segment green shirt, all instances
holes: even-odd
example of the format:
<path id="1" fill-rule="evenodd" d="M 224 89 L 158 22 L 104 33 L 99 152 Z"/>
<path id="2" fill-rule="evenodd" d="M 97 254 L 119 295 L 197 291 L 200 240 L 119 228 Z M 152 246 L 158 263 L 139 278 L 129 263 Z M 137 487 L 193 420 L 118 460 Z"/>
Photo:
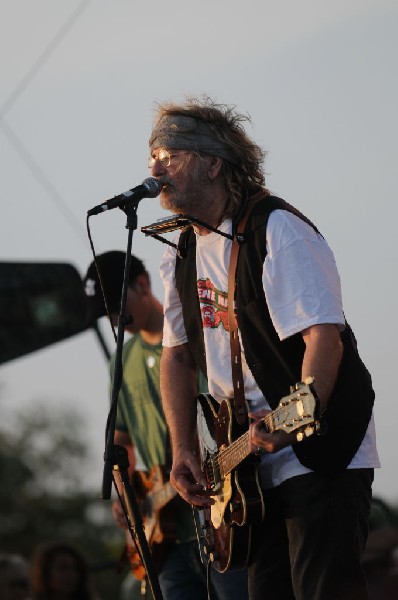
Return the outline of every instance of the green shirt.
<path id="1" fill-rule="evenodd" d="M 118 408 L 116 422 L 116 429 L 127 433 L 138 451 L 148 471 L 155 465 L 164 465 L 166 461 L 167 430 L 161 405 L 159 383 L 160 358 L 162 350 L 162 344 L 152 345 L 146 344 L 138 333 L 124 344 L 122 357 L 123 367 L 123 383 L 118 401 Z M 111 376 L 113 379 L 114 367 L 114 356 L 111 363 Z"/>

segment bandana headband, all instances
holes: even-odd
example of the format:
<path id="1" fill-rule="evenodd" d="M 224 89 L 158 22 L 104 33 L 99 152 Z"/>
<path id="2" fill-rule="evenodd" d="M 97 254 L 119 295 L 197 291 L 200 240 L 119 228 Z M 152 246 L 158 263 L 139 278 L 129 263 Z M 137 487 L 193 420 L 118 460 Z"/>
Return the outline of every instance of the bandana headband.
<path id="1" fill-rule="evenodd" d="M 165 147 L 174 150 L 184 150 L 202 153 L 220 157 L 238 166 L 240 162 L 235 153 L 228 145 L 218 139 L 211 128 L 205 122 L 189 116 L 177 115 L 164 115 L 152 132 L 149 142 L 151 154 L 155 148 Z"/>

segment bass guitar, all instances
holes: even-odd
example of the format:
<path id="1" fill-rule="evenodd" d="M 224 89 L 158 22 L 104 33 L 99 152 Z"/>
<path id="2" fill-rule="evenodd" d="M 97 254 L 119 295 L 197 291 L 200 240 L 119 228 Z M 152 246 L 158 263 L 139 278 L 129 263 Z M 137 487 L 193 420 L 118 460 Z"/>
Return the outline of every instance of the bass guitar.
<path id="1" fill-rule="evenodd" d="M 251 527 L 255 524 L 261 522 L 264 516 L 264 503 L 258 477 L 259 456 L 252 453 L 249 446 L 249 438 L 248 425 L 241 426 L 234 420 L 233 401 L 226 399 L 219 404 L 210 394 L 199 394 L 198 399 L 198 438 L 202 469 L 208 483 L 208 489 L 214 492 L 215 503 L 204 508 L 195 507 L 194 512 L 197 534 L 202 560 L 206 565 L 210 560 L 219 572 L 243 568 L 247 563 L 250 549 Z M 277 408 L 264 417 L 262 426 L 270 432 L 283 431 L 287 433 L 296 432 L 297 442 L 319 431 L 318 410 L 318 402 L 312 385 L 313 379 L 308 377 L 304 382 L 300 382 L 291 388 L 291 393 L 281 399 Z"/>

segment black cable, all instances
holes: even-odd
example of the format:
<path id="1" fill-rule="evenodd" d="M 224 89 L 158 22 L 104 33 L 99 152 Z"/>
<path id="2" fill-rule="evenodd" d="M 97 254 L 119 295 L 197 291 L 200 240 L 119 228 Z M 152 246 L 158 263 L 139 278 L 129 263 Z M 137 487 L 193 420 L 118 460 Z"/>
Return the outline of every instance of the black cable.
<path id="1" fill-rule="evenodd" d="M 0 109 L 0 118 L 4 118 L 5 114 L 12 106 L 27 87 L 60 43 L 66 36 L 68 34 L 72 27 L 92 0 L 83 0 L 77 8 L 65 22 L 34 63 L 7 99 L 2 105 Z"/>

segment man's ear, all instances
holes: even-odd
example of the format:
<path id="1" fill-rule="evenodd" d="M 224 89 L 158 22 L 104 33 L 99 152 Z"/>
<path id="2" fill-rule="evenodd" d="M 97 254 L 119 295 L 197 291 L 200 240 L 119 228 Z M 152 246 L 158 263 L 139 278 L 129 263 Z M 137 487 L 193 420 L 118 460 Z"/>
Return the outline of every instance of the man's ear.
<path id="1" fill-rule="evenodd" d="M 139 293 L 144 296 L 148 295 L 149 294 L 151 289 L 149 277 L 147 273 L 144 273 L 138 276 L 137 276 L 134 282 L 132 287 Z"/>
<path id="2" fill-rule="evenodd" d="M 214 156 L 211 156 L 210 165 L 209 164 L 208 174 L 209 180 L 212 181 L 219 175 L 222 165 L 222 158 Z"/>

